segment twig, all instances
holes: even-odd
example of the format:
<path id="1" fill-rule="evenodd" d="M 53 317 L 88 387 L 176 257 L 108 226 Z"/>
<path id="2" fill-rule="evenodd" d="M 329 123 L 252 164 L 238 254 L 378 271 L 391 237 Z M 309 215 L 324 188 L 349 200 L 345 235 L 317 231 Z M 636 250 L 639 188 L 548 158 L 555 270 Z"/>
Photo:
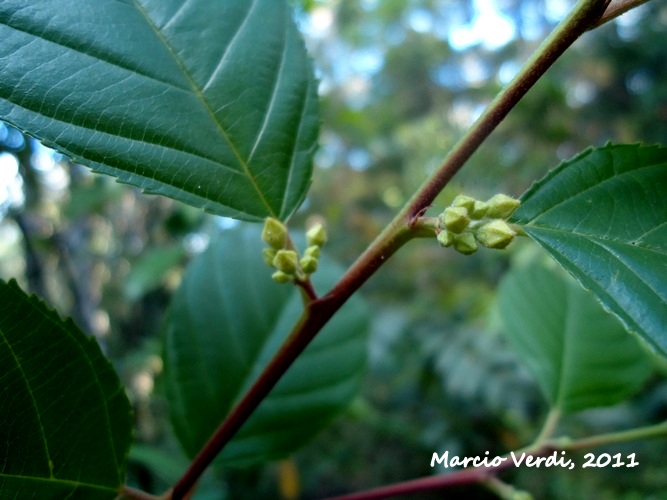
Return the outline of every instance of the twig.
<path id="1" fill-rule="evenodd" d="M 648 2 L 650 0 L 613 0 L 598 22 L 589 28 L 591 30 L 596 28 L 612 20 L 630 10 L 643 4 Z"/>
<path id="2" fill-rule="evenodd" d="M 394 484 L 341 496 L 333 497 L 326 500 L 375 500 L 456 486 L 485 482 L 494 477 L 500 472 L 516 465 L 510 453 L 500 457 L 504 459 L 500 465 L 493 467 L 481 467 L 473 469 L 463 469 L 447 474 L 426 477 Z M 555 452 L 580 450 L 624 442 L 663 436 L 667 436 L 667 422 L 632 430 L 598 435 L 574 441 L 568 438 L 563 438 L 546 441 L 538 447 L 530 447 L 514 452 L 515 456 L 525 455 L 537 457 L 547 455 Z"/>

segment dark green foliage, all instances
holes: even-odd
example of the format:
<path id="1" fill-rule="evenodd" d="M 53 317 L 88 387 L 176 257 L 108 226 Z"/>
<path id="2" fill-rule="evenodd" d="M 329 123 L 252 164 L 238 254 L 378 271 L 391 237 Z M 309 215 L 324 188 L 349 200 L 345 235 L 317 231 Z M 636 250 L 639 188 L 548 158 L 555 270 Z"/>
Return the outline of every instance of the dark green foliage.
<path id="1" fill-rule="evenodd" d="M 96 0 L 77 4 L 76 10 L 65 0 L 29 2 L 13 0 L 0 3 L 0 117 L 81 163 L 151 193 L 162 194 L 217 214 L 255 221 L 269 215 L 285 219 L 299 206 L 310 183 L 311 165 L 319 125 L 316 85 L 306 53 L 285 0 L 260 0 L 256 2 L 226 2 L 162 0 L 129 3 L 112 0 Z"/>
<path id="2" fill-rule="evenodd" d="M 222 233 L 207 250 L 192 262 L 172 303 L 166 326 L 165 350 L 166 384 L 171 416 L 177 435 L 188 455 L 194 456 L 232 407 L 250 386 L 286 338 L 303 310 L 301 291 L 290 285 L 281 285 L 273 281 L 261 255 L 261 240 L 259 227 L 249 227 Z M 308 441 L 348 404 L 357 392 L 363 375 L 366 339 L 369 317 L 363 301 L 355 296 L 335 317 L 299 358 L 221 455 L 221 460 L 231 464 L 259 462 L 289 454 Z M 313 278 L 316 287 L 323 292 L 331 287 L 343 271 L 324 256 Z"/>
<path id="3" fill-rule="evenodd" d="M 613 405 L 626 399 L 644 383 L 652 368 L 652 363 L 647 351 L 640 346 L 637 340 L 628 334 L 618 320 L 604 310 L 592 295 L 558 269 L 551 269 L 539 263 L 533 263 L 511 270 L 503 279 L 499 287 L 499 310 L 504 326 L 504 332 L 517 353 L 518 357 L 530 370 L 539 384 L 552 409 L 565 414 L 593 407 Z"/>
<path id="4" fill-rule="evenodd" d="M 71 320 L 63 321 L 35 297 L 24 294 L 15 282 L 0 282 L 0 418 L 0 489 L 3 498 L 58 498 L 113 499 L 124 482 L 126 461 L 131 439 L 130 405 L 116 373 L 102 354 L 96 341 L 82 333 Z"/>
<path id="5" fill-rule="evenodd" d="M 664 195 L 664 188 L 667 184 L 667 148 L 632 145 L 611 145 L 585 152 L 555 169 L 523 195 L 521 206 L 513 216 L 513 221 L 523 226 L 525 231 L 584 286 L 595 294 L 605 307 L 617 315 L 630 331 L 641 336 L 652 347 L 667 355 L 667 307 L 667 199 Z"/>

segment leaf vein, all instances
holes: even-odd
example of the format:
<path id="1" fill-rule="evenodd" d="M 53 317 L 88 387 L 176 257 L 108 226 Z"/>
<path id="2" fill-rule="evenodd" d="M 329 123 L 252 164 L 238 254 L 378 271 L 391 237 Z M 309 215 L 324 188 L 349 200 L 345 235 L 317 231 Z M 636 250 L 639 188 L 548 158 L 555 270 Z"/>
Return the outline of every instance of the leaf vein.
<path id="1" fill-rule="evenodd" d="M 227 143 L 242 167 L 247 177 L 257 194 L 262 203 L 267 209 L 269 215 L 275 217 L 276 215 L 264 194 L 259 187 L 255 177 L 250 169 L 248 164 L 241 156 L 236 146 L 218 119 L 203 92 L 187 69 L 183 62 L 177 55 L 173 48 L 162 33 L 157 27 L 140 4 L 138 0 L 131 0 L 135 3 L 136 8 L 144 17 L 147 23 L 151 28 L 177 64 L 188 81 L 195 95 L 209 115 L 221 135 Z"/>
<path id="2" fill-rule="evenodd" d="M 614 173 L 613 175 L 607 177 L 603 180 L 592 185 L 572 195 L 562 199 L 555 204 L 545 210 L 541 211 L 539 214 L 532 218 L 529 222 L 537 221 L 550 212 L 558 208 L 563 204 L 581 197 L 588 193 L 588 192 L 603 188 L 604 185 L 610 182 L 620 181 L 623 177 L 630 176 L 634 176 L 640 169 L 651 169 L 659 165 L 648 164 L 635 169 L 618 174 Z M 549 180 L 553 183 L 553 178 Z M 527 203 L 528 199 L 523 202 Z"/>

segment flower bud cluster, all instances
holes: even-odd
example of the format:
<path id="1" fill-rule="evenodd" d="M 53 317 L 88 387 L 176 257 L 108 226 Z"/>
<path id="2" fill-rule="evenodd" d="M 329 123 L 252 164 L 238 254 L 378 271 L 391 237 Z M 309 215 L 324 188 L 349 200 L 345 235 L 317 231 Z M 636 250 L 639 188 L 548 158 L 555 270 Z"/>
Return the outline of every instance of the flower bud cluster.
<path id="1" fill-rule="evenodd" d="M 516 233 L 505 220 L 519 207 L 520 201 L 503 194 L 497 194 L 485 202 L 465 195 L 458 195 L 453 201 L 438 217 L 437 232 L 437 240 L 441 246 L 446 247 L 452 246 L 459 252 L 465 255 L 470 255 L 478 249 L 478 243 L 487 248 L 503 249 L 512 241 Z"/>
<path id="2" fill-rule="evenodd" d="M 270 247 L 262 249 L 265 263 L 276 270 L 272 276 L 275 281 L 281 283 L 288 283 L 296 280 L 303 281 L 311 274 L 317 270 L 321 247 L 326 243 L 327 237 L 324 226 L 319 223 L 310 228 L 306 234 L 307 247 L 301 257 L 297 251 L 288 247 L 288 235 L 286 227 L 276 218 L 267 218 L 262 233 L 262 240 Z"/>

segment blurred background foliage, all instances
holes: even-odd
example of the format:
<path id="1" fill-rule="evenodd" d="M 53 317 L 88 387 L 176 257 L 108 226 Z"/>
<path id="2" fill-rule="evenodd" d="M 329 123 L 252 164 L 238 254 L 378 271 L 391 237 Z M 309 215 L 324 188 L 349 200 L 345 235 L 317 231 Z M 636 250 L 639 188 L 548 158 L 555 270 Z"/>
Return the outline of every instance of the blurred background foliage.
<path id="1" fill-rule="evenodd" d="M 481 251 L 470 258 L 439 248 L 434 241 L 417 241 L 396 255 L 362 290 L 374 312 L 365 387 L 352 407 L 306 448 L 285 461 L 245 470 L 211 470 L 201 482 L 197 498 L 315 498 L 442 472 L 429 467 L 433 451 L 465 455 L 501 454 L 531 442 L 549 410 L 534 382 L 504 341 L 494 310 L 496 284 L 524 243 L 504 252 Z M 322 98 L 323 122 L 312 190 L 289 225 L 298 230 L 312 217 L 324 217 L 331 237 L 326 252 L 348 266 L 443 159 L 444 154 L 574 2 L 566 0 L 294 0 L 298 20 L 314 60 Z M 161 321 L 188 259 L 205 248 L 210 236 L 236 224 L 162 198 L 146 196 L 71 163 L 13 129 L 0 124 L 0 277 L 16 277 L 23 287 L 38 294 L 97 338 L 123 378 L 136 412 L 136 445 L 132 453 L 128 481 L 148 491 L 163 492 L 188 464 L 171 432 L 161 381 Z M 556 64 L 475 155 L 434 204 L 441 209 L 459 190 L 481 199 L 500 191 L 517 196 L 549 169 L 587 147 L 612 142 L 667 142 L 667 45 L 662 43 L 667 25 L 667 4 L 654 0 L 586 36 Z M 633 469 L 509 470 L 501 477 L 541 498 L 658 498 L 667 491 L 663 460 L 667 443 L 658 441 L 612 447 L 605 452 L 637 453 L 640 466 Z M 650 424 L 667 418 L 666 366 L 656 364 L 655 376 L 630 402 L 611 408 L 588 411 L 565 418 L 560 431 L 578 436 Z M 492 498 L 481 486 L 449 491 L 450 497 Z"/>

